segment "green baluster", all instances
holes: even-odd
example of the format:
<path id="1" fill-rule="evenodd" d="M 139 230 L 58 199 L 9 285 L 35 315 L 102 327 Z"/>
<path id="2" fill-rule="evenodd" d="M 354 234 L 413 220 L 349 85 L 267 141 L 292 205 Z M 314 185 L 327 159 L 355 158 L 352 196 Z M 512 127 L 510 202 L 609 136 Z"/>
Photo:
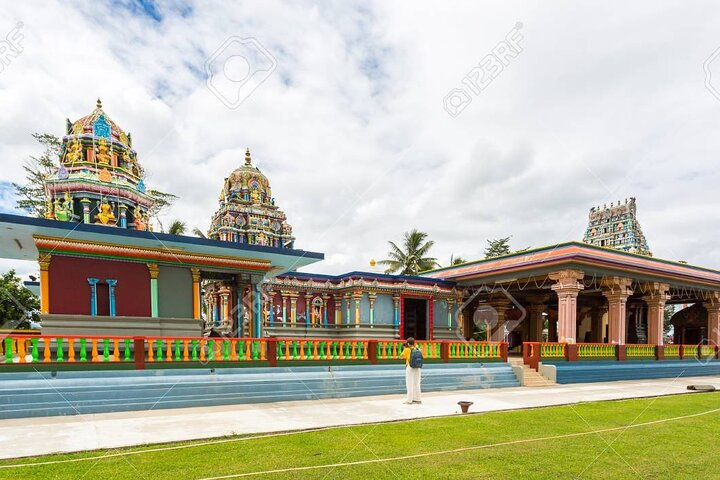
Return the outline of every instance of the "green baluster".
<path id="1" fill-rule="evenodd" d="M 193 361 L 197 361 L 198 359 L 198 341 L 196 340 L 192 340 L 192 359 Z"/>
<path id="2" fill-rule="evenodd" d="M 320 350 L 319 355 L 319 359 L 321 360 L 325 360 L 326 356 L 325 352 L 326 350 L 327 342 L 323 341 L 320 341 L 318 347 Z"/>
<path id="3" fill-rule="evenodd" d="M 338 346 L 337 342 L 332 342 L 332 359 L 334 360 L 338 358 L 337 351 L 337 346 Z"/>
<path id="4" fill-rule="evenodd" d="M 297 360 L 298 355 L 297 352 L 297 343 L 296 341 L 292 341 L 291 343 L 292 349 L 292 358 L 293 360 Z"/>
<path id="5" fill-rule="evenodd" d="M 229 349 L 230 345 L 230 341 L 228 340 L 224 340 L 223 351 L 223 360 L 227 360 L 226 361 L 230 359 L 230 353 Z"/>
<path id="6" fill-rule="evenodd" d="M 87 342 L 86 338 L 81 338 L 80 341 L 80 361 L 82 362 L 86 362 L 87 360 L 87 351 L 86 346 L 87 348 Z"/>
<path id="7" fill-rule="evenodd" d="M 131 344 L 131 340 L 129 339 L 125 339 L 124 344 L 124 361 L 130 361 L 131 359 L 130 348 Z"/>
<path id="8" fill-rule="evenodd" d="M 176 339 L 175 341 L 174 339 L 175 345 L 175 361 L 181 361 L 182 358 L 181 357 L 180 340 Z"/>
<path id="9" fill-rule="evenodd" d="M 214 360 L 215 354 L 215 340 L 209 340 L 207 344 L 208 348 L 208 353 L 207 357 L 208 361 L 210 361 Z"/>
<path id="10" fill-rule="evenodd" d="M 12 363 L 13 361 L 12 348 L 13 342 L 11 338 L 7 337 L 5 339 L 5 356 L 6 358 L 5 362 L 8 363 Z"/>
<path id="11" fill-rule="evenodd" d="M 159 362 L 163 361 L 163 340 L 159 339 L 158 339 L 156 343 L 156 355 L 155 359 L 158 363 Z"/>
<path id="12" fill-rule="evenodd" d="M 345 348 L 345 353 L 344 355 L 346 359 L 350 358 L 350 349 L 351 347 L 349 343 L 347 341 L 344 346 Z"/>
<path id="13" fill-rule="evenodd" d="M 104 339 L 103 344 L 103 357 L 105 362 L 107 362 L 110 360 L 110 356 L 109 347 L 110 343 L 109 339 Z"/>
<path id="14" fill-rule="evenodd" d="M 38 346 L 38 339 L 33 337 L 32 342 L 32 359 L 33 363 L 39 362 L 38 361 L 39 357 Z"/>
<path id="15" fill-rule="evenodd" d="M 62 338 L 58 338 L 56 339 L 57 345 L 57 362 L 62 362 L 64 361 L 63 340 Z"/>

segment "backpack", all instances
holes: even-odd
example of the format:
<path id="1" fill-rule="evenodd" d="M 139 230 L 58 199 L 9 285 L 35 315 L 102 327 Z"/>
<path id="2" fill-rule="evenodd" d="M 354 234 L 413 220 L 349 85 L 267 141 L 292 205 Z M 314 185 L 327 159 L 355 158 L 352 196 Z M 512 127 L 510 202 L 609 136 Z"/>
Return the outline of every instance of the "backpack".
<path id="1" fill-rule="evenodd" d="M 411 353 L 409 363 L 410 368 L 422 368 L 423 364 L 423 355 L 419 348 L 415 348 L 411 349 Z"/>

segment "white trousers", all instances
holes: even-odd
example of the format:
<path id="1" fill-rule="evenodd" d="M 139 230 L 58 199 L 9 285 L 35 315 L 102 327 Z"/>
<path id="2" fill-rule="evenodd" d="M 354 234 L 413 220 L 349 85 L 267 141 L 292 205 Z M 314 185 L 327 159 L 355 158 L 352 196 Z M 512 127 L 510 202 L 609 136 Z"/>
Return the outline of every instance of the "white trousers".
<path id="1" fill-rule="evenodd" d="M 421 401 L 421 368 L 411 368 L 410 366 L 406 366 L 406 374 L 407 402 Z"/>

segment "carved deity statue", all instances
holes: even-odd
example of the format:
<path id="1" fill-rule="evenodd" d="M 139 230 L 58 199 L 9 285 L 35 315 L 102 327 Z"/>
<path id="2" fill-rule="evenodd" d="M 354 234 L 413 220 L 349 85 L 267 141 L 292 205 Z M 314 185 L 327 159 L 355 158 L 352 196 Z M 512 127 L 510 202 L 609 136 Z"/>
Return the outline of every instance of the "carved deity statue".
<path id="1" fill-rule="evenodd" d="M 255 190 L 252 190 L 250 195 L 252 200 L 252 203 L 255 204 L 259 204 L 260 202 L 260 193 L 258 190 L 254 189 Z"/>
<path id="2" fill-rule="evenodd" d="M 70 142 L 68 148 L 67 153 L 65 158 L 65 162 L 70 164 L 80 162 L 82 158 L 82 146 L 80 141 L 76 138 Z"/>
<path id="3" fill-rule="evenodd" d="M 264 323 L 265 325 L 269 325 L 270 304 L 269 302 L 264 302 L 263 309 L 263 315 Z"/>
<path id="4" fill-rule="evenodd" d="M 64 196 L 65 197 L 61 199 L 60 197 L 56 198 L 55 205 L 55 219 L 61 221 L 68 221 L 72 219 L 73 212 L 72 205 L 72 200 L 71 200 L 68 192 L 65 192 Z"/>
<path id="5" fill-rule="evenodd" d="M 111 156 L 108 150 L 109 150 L 106 140 L 104 138 L 100 138 L 96 151 L 96 159 L 98 163 L 106 165 L 110 165 Z"/>
<path id="6" fill-rule="evenodd" d="M 108 204 L 104 203 L 100 205 L 100 211 L 96 217 L 96 219 L 99 223 L 104 225 L 113 224 L 116 222 L 116 217 L 112 211 L 112 207 Z"/>
<path id="7" fill-rule="evenodd" d="M 138 208 L 135 208 L 134 213 L 133 211 L 134 216 L 135 226 L 136 230 L 141 231 L 146 231 L 147 229 L 147 223 L 144 218 L 143 214 L 140 212 Z"/>

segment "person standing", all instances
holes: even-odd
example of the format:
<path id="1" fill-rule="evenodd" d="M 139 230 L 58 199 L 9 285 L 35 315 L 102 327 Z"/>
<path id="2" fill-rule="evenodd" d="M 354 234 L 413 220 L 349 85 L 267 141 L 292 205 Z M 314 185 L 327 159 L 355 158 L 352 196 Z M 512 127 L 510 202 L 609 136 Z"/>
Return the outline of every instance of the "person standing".
<path id="1" fill-rule="evenodd" d="M 400 356 L 406 361 L 406 383 L 407 395 L 405 404 L 422 403 L 421 398 L 421 370 L 423 363 L 423 358 L 422 353 L 416 344 L 414 338 L 409 337 Z"/>

